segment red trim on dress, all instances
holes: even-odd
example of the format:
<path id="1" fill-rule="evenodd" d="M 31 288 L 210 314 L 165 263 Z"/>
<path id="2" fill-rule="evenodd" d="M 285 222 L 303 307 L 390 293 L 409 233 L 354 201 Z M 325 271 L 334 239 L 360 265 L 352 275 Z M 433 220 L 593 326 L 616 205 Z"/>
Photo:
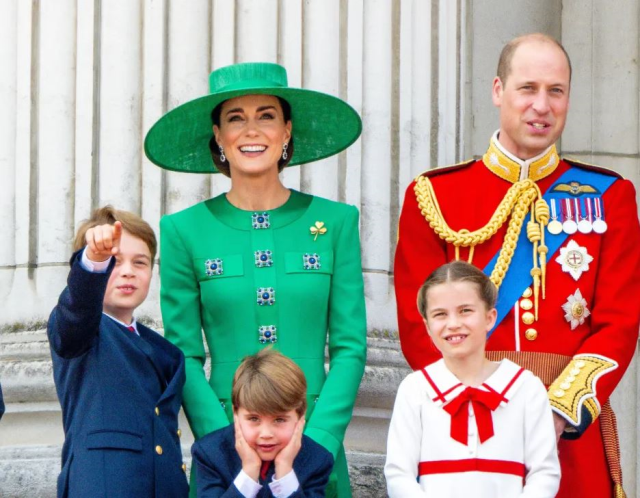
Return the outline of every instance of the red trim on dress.
<path id="1" fill-rule="evenodd" d="M 508 474 L 523 478 L 525 475 L 525 465 L 519 462 L 499 460 L 481 459 L 465 459 L 461 460 L 444 460 L 420 462 L 418 468 L 418 476 L 437 474 L 469 472 L 475 471 L 480 472 Z"/>
<path id="2" fill-rule="evenodd" d="M 520 369 L 515 375 L 502 392 L 503 397 L 509 390 L 515 382 L 519 377 L 525 370 L 524 368 L 520 368 Z"/>
<path id="3" fill-rule="evenodd" d="M 444 402 L 445 398 L 429 375 L 426 370 L 426 368 L 425 367 L 422 371 L 422 372 L 424 376 L 435 392 L 436 393 L 436 397 L 433 401 L 439 400 L 440 401 Z"/>
<path id="4" fill-rule="evenodd" d="M 497 394 L 502 397 L 502 401 L 507 404 L 509 400 L 505 396 L 507 392 L 508 392 L 515 382 L 519 377 L 525 370 L 524 368 L 520 368 L 520 369 L 514 376 L 501 393 L 499 393 L 494 389 L 490 386 L 488 384 L 484 383 L 481 385 L 490 391 Z"/>
<path id="5" fill-rule="evenodd" d="M 426 379 L 436 393 L 436 397 L 431 401 L 442 401 L 443 403 L 446 401 L 445 396 L 452 392 L 454 390 L 463 385 L 462 383 L 458 383 L 449 389 L 444 393 L 440 391 L 435 383 L 431 378 L 427 372 L 425 368 L 421 370 Z"/>

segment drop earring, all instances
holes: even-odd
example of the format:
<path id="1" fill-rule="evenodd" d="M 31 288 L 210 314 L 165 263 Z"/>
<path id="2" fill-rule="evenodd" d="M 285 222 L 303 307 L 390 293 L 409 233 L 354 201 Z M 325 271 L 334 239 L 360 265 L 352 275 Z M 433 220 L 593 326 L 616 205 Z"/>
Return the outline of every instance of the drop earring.
<path id="1" fill-rule="evenodd" d="M 226 160 L 226 157 L 224 153 L 223 147 L 221 146 L 219 146 L 220 158 L 220 160 L 223 164 Z"/>
<path id="2" fill-rule="evenodd" d="M 289 143 L 285 142 L 282 147 L 283 150 L 282 155 L 282 159 L 286 161 L 288 157 L 287 148 L 288 150 L 288 144 Z"/>

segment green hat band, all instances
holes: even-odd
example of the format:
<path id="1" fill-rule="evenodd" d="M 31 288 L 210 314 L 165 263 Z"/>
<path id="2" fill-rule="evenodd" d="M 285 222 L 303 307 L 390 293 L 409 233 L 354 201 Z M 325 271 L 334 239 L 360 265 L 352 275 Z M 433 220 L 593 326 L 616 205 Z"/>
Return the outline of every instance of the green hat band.
<path id="1" fill-rule="evenodd" d="M 248 86 L 253 87 L 257 90 L 265 88 L 281 88 L 286 87 L 286 83 L 285 86 L 278 82 L 274 82 L 262 80 L 246 80 L 241 82 L 234 82 L 221 87 L 213 88 L 211 89 L 211 93 L 229 92 L 246 89 Z"/>
<path id="2" fill-rule="evenodd" d="M 292 108 L 292 135 L 295 140 L 295 148 L 289 166 L 315 161 L 331 156 L 345 149 L 359 137 L 362 129 L 361 119 L 355 110 L 339 98 L 323 93 L 305 89 L 288 87 L 286 69 L 280 65 L 269 63 L 243 63 L 221 68 L 210 73 L 210 94 L 185 103 L 168 112 L 153 125 L 145 139 L 145 152 L 150 161 L 163 168 L 174 171 L 197 173 L 217 173 L 209 148 L 209 142 L 212 136 L 211 112 L 224 101 L 238 97 L 255 94 L 271 95 L 286 100 Z"/>

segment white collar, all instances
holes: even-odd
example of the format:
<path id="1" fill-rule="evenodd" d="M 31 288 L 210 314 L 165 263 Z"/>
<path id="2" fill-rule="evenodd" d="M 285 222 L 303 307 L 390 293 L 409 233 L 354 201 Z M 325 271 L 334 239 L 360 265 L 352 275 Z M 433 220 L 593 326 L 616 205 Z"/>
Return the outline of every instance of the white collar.
<path id="1" fill-rule="evenodd" d="M 103 311 L 103 314 L 111 319 L 117 323 L 128 329 L 129 327 L 133 327 L 136 334 L 140 335 L 138 331 L 137 324 L 135 317 L 132 318 L 132 322 L 130 324 L 126 324 L 123 322 Z"/>

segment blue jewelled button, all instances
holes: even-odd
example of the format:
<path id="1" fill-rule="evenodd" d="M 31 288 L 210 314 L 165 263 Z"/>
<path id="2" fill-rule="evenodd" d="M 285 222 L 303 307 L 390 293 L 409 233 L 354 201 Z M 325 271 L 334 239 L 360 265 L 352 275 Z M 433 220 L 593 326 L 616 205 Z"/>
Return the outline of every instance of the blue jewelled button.
<path id="1" fill-rule="evenodd" d="M 261 306 L 267 305 L 270 306 L 275 303 L 275 289 L 271 287 L 269 288 L 257 288 L 257 304 Z"/>
<path id="2" fill-rule="evenodd" d="M 269 214 L 268 212 L 258 213 L 257 212 L 252 214 L 252 225 L 254 229 L 266 229 L 270 227 Z"/>
<path id="3" fill-rule="evenodd" d="M 320 260 L 320 256 L 315 253 L 310 254 L 306 252 L 303 256 L 303 268 L 306 270 L 317 270 L 321 268 Z"/>
<path id="4" fill-rule="evenodd" d="M 209 276 L 219 275 L 223 274 L 223 262 L 219 257 L 214 259 L 207 259 L 204 264 L 205 265 L 206 275 Z"/>
<path id="5" fill-rule="evenodd" d="M 259 268 L 265 267 L 269 267 L 273 265 L 272 255 L 272 251 L 268 250 L 260 250 L 255 252 L 255 266 Z"/>
<path id="6" fill-rule="evenodd" d="M 260 344 L 273 343 L 277 342 L 276 326 L 272 325 L 268 325 L 264 326 L 259 326 L 259 340 Z"/>

